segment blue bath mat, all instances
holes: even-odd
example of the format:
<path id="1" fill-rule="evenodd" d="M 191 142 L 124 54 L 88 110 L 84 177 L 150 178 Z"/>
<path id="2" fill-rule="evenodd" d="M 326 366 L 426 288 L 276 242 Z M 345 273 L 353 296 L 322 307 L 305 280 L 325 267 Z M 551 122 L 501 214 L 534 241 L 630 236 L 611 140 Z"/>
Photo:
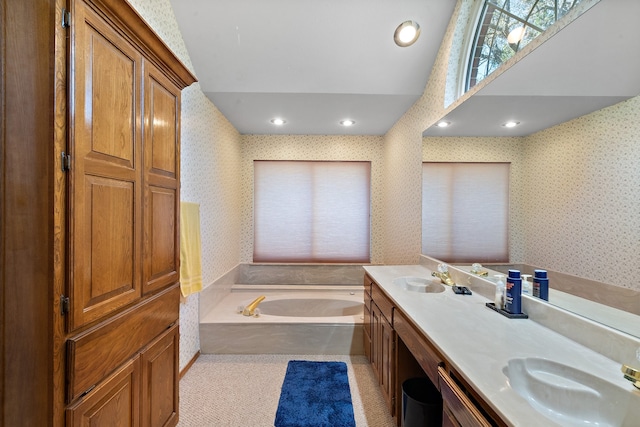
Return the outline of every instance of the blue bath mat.
<path id="1" fill-rule="evenodd" d="M 347 374 L 347 365 L 343 362 L 328 362 L 291 360 L 288 364 L 286 374 L 284 379 L 275 420 L 275 427 L 356 427 Z"/>

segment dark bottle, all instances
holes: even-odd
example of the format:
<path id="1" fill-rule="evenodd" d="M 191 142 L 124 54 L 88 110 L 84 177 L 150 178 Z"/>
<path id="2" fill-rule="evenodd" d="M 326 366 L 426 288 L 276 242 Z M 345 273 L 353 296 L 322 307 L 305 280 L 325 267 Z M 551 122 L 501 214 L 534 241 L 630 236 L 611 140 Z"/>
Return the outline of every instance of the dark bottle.
<path id="1" fill-rule="evenodd" d="M 506 311 L 512 314 L 521 314 L 521 297 L 522 285 L 521 278 L 519 270 L 509 270 L 507 279 L 506 284 L 506 292 L 505 311 Z"/>
<path id="2" fill-rule="evenodd" d="M 538 270 L 534 270 L 533 289 L 533 295 L 544 300 L 548 301 L 549 297 L 549 280 L 547 277 L 547 270 Z"/>

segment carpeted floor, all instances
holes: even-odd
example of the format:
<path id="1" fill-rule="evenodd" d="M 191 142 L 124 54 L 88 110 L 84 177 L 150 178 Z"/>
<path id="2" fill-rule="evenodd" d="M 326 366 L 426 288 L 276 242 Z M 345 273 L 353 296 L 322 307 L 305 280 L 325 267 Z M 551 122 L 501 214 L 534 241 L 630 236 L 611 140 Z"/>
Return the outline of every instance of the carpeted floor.
<path id="1" fill-rule="evenodd" d="M 395 427 L 395 421 L 388 413 L 376 379 L 369 363 L 364 356 L 298 355 L 212 355 L 206 354 L 199 357 L 180 382 L 180 418 L 179 427 L 232 427 L 239 426 L 262 427 L 273 427 L 281 388 L 289 360 L 312 360 L 343 361 L 347 363 L 350 388 L 356 424 L 359 427 Z"/>

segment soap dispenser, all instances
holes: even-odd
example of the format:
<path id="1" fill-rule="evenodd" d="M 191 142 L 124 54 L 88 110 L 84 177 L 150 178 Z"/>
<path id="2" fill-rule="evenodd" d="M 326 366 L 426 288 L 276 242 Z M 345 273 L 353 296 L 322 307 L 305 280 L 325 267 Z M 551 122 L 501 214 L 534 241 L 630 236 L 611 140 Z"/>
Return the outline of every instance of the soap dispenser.
<path id="1" fill-rule="evenodd" d="M 504 274 L 497 274 L 493 276 L 497 279 L 496 281 L 496 285 L 494 301 L 495 307 L 500 310 L 504 309 L 505 292 L 506 288 L 505 289 Z"/>

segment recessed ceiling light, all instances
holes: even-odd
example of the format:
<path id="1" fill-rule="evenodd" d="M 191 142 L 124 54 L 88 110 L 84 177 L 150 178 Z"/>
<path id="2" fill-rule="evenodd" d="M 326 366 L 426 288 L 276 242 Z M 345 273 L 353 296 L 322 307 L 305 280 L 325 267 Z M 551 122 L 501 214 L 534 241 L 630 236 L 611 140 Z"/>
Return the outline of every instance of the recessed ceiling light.
<path id="1" fill-rule="evenodd" d="M 437 123 L 436 126 L 441 128 L 445 128 L 451 125 L 451 122 L 445 121 L 441 121 Z"/>
<path id="2" fill-rule="evenodd" d="M 355 124 L 355 121 L 349 119 L 345 119 L 340 121 L 340 124 L 344 126 L 351 126 Z"/>
<path id="3" fill-rule="evenodd" d="M 270 122 L 275 125 L 282 125 L 286 123 L 286 121 L 280 118 L 273 118 L 275 119 L 271 119 Z"/>
<path id="4" fill-rule="evenodd" d="M 418 38 L 420 34 L 420 27 L 418 23 L 414 21 L 409 20 L 404 22 L 397 27 L 394 34 L 394 40 L 397 45 L 402 47 L 406 47 L 412 45 Z"/>
<path id="5" fill-rule="evenodd" d="M 510 121 L 505 123 L 502 126 L 504 127 L 511 128 L 515 127 L 521 123 L 517 121 Z"/>

